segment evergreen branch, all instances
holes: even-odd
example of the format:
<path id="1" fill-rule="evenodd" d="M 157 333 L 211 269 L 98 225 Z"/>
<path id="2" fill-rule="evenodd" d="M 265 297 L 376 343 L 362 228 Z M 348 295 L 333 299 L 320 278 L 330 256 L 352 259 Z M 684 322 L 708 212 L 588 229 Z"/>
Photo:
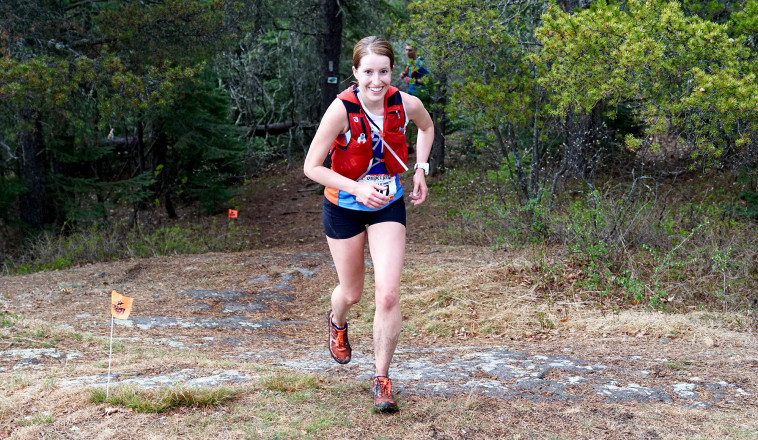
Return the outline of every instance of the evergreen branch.
<path id="1" fill-rule="evenodd" d="M 95 40 L 90 40 L 86 38 L 70 43 L 70 47 L 89 47 L 106 44 L 111 43 L 118 40 L 114 38 L 103 38 Z"/>
<path id="2" fill-rule="evenodd" d="M 324 34 L 321 32 L 306 32 L 301 28 L 297 29 L 279 25 L 275 23 L 273 28 L 279 31 L 288 31 L 303 35 L 316 36 L 321 36 Z"/>
<path id="3" fill-rule="evenodd" d="M 300 127 L 311 127 L 317 124 L 305 122 L 305 123 L 294 121 L 287 122 L 277 122 L 254 126 L 249 129 L 247 135 L 248 138 L 258 136 L 264 136 L 281 134 L 286 132 L 293 128 Z"/>
<path id="4" fill-rule="evenodd" d="M 8 160 L 7 158 L 6 163 L 11 161 L 13 160 L 17 160 L 18 158 L 17 156 L 13 154 L 12 150 L 9 145 L 7 145 L 4 141 L 0 140 L 0 145 L 1 145 L 6 149 L 8 156 Z"/>
<path id="5" fill-rule="evenodd" d="M 64 8 L 64 11 L 68 12 L 69 11 L 85 5 L 97 3 L 105 3 L 109 0 L 84 0 L 79 2 L 75 3 L 69 5 Z"/>
<path id="6" fill-rule="evenodd" d="M 42 46 L 47 45 L 47 47 L 55 49 L 61 51 L 66 51 L 77 57 L 87 57 L 75 50 L 69 45 L 51 38 L 46 43 L 38 40 L 36 42 Z"/>

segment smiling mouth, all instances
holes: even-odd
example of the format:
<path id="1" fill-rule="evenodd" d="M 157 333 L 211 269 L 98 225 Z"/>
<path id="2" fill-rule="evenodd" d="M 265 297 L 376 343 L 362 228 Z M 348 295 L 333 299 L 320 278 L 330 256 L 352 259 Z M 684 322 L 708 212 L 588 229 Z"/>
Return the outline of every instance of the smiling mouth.
<path id="1" fill-rule="evenodd" d="M 375 93 L 382 92 L 380 91 L 384 88 L 382 87 L 368 87 L 368 90 Z"/>

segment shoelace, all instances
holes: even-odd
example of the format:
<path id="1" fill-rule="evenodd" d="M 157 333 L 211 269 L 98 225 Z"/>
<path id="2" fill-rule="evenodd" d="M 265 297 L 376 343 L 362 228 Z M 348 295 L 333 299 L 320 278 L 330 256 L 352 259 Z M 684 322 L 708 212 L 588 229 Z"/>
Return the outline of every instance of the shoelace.
<path id="1" fill-rule="evenodd" d="M 345 340 L 346 331 L 344 330 L 338 330 L 335 328 L 336 339 L 338 347 L 339 346 L 344 346 L 346 345 Z"/>
<path id="2" fill-rule="evenodd" d="M 388 379 L 378 378 L 378 380 L 380 391 L 380 395 L 383 396 L 391 396 L 391 383 Z"/>

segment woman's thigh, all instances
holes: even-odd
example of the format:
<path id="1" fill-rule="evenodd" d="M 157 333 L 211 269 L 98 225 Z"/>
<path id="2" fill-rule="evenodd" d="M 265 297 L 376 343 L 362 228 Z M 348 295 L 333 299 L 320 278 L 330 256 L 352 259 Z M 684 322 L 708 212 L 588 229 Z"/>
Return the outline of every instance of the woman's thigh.
<path id="1" fill-rule="evenodd" d="M 391 221 L 373 224 L 368 227 L 368 238 L 370 251 L 374 268 L 376 290 L 378 295 L 396 295 L 399 289 L 401 274 L 404 262 L 405 251 L 406 229 L 403 224 Z M 377 301 L 381 300 L 377 296 Z"/>
<path id="2" fill-rule="evenodd" d="M 364 253 L 366 238 L 366 231 L 355 236 L 344 239 L 336 239 L 327 237 L 327 240 L 337 273 L 341 288 L 346 293 L 354 295 L 358 295 L 362 294 L 365 273 L 364 258 Z"/>

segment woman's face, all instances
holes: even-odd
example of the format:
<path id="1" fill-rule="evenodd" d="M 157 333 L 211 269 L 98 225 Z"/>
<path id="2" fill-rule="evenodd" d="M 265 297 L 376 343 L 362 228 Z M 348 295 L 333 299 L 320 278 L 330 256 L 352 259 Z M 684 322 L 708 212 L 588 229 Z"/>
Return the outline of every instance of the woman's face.
<path id="1" fill-rule="evenodd" d="M 388 87 L 391 81 L 392 68 L 389 57 L 370 52 L 362 57 L 358 67 L 353 67 L 353 73 L 358 82 L 359 89 L 365 102 L 383 102 Z"/>

